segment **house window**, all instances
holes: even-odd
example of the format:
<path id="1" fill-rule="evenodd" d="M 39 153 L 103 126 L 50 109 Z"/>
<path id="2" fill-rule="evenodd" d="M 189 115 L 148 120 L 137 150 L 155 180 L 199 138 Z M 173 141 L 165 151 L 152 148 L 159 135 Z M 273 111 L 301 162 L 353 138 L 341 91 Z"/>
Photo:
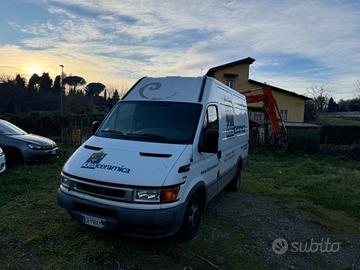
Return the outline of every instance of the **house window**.
<path id="1" fill-rule="evenodd" d="M 288 110 L 286 109 L 281 109 L 280 111 L 281 117 L 283 121 L 287 121 L 288 119 Z"/>
<path id="2" fill-rule="evenodd" d="M 235 84 L 235 80 L 226 80 L 225 83 L 227 86 L 234 89 Z"/>

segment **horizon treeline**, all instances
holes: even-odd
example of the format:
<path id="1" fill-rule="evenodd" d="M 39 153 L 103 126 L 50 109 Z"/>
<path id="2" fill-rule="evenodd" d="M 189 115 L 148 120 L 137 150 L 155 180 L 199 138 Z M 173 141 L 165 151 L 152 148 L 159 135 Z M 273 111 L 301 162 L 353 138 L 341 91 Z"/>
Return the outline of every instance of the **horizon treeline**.
<path id="1" fill-rule="evenodd" d="M 108 94 L 110 89 L 106 89 L 104 84 L 97 82 L 93 82 L 87 83 L 83 77 L 79 76 L 66 76 L 63 80 L 63 87 L 61 87 L 61 78 L 59 75 L 52 79 L 48 73 L 44 72 L 41 76 L 35 73 L 30 77 L 28 81 L 25 78 L 18 74 L 13 78 L 8 77 L 0 79 L 0 113 L 4 114 L 9 113 L 15 113 L 35 111 L 61 111 L 61 92 L 62 94 L 63 113 L 85 114 L 88 113 L 104 113 L 110 110 L 120 98 L 118 89 L 111 89 L 111 95 Z"/>

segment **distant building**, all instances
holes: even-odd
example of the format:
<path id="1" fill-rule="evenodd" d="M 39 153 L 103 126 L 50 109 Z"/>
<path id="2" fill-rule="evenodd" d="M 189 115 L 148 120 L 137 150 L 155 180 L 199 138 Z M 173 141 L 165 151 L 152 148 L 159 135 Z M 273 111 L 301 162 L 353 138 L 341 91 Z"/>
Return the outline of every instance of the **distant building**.
<path id="1" fill-rule="evenodd" d="M 279 88 L 274 86 L 250 79 L 249 78 L 249 66 L 256 60 L 249 57 L 244 59 L 214 67 L 209 70 L 206 75 L 213 77 L 218 80 L 241 93 L 254 90 L 251 94 L 260 94 L 262 86 L 266 85 L 272 89 L 273 96 L 277 102 L 283 120 L 287 122 L 295 122 L 300 123 L 304 122 L 304 115 L 305 101 L 309 99 L 308 97 L 295 93 L 291 91 Z M 249 104 L 249 117 L 251 121 L 259 123 L 264 123 L 264 113 L 262 109 L 262 104 L 256 103 L 258 104 Z"/>

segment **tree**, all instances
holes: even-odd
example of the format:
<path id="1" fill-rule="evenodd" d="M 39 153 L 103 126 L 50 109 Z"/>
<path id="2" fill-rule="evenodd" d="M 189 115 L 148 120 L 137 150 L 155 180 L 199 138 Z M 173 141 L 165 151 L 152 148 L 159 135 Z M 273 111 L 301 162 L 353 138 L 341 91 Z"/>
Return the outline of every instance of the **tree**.
<path id="1" fill-rule="evenodd" d="M 356 80 L 358 81 L 355 81 L 354 86 L 355 84 L 355 93 L 359 99 L 360 97 L 360 80 Z"/>
<path id="2" fill-rule="evenodd" d="M 339 108 L 338 104 L 334 101 L 332 97 L 329 100 L 327 107 L 327 111 L 330 112 L 337 112 Z"/>
<path id="3" fill-rule="evenodd" d="M 117 89 L 115 89 L 115 92 L 114 90 L 112 98 L 113 104 L 116 104 L 120 99 L 119 94 Z"/>
<path id="4" fill-rule="evenodd" d="M 349 101 L 349 110 L 352 111 L 360 111 L 360 97 L 358 98 L 354 98 L 350 100 Z"/>
<path id="5" fill-rule="evenodd" d="M 340 102 L 339 100 L 338 105 L 339 109 L 338 110 L 339 112 L 343 112 L 348 111 L 348 106 L 347 101 L 346 101 L 342 99 L 340 99 Z"/>
<path id="6" fill-rule="evenodd" d="M 16 111 L 15 106 L 13 102 L 8 102 L 10 103 L 6 104 L 4 111 L 6 113 L 15 113 Z"/>
<path id="7" fill-rule="evenodd" d="M 304 120 L 306 122 L 311 122 L 315 121 L 318 117 L 318 115 L 315 104 L 314 100 L 309 100 L 305 102 Z"/>
<path id="8" fill-rule="evenodd" d="M 110 89 L 110 94 L 112 91 L 112 97 L 109 97 L 106 101 L 106 106 L 108 107 L 109 111 L 120 99 L 119 93 L 117 89 L 112 89 L 111 91 Z"/>
<path id="9" fill-rule="evenodd" d="M 63 79 L 63 84 L 72 87 L 72 89 L 70 89 L 70 92 L 76 92 L 76 88 L 85 84 L 87 84 L 86 83 L 85 79 L 79 76 L 69 76 Z"/>
<path id="10" fill-rule="evenodd" d="M 62 90 L 60 76 L 56 76 L 54 80 L 50 77 L 49 73 L 44 73 L 40 76 L 34 73 L 29 80 L 27 85 L 25 78 L 18 74 L 15 78 L 7 76 L 0 76 L 0 112 L 6 112 L 10 113 L 14 112 L 35 110 L 38 111 L 49 111 L 58 110 L 60 105 L 60 94 Z M 103 107 L 107 110 L 110 106 L 113 99 L 115 103 L 119 100 L 119 93 L 114 93 L 113 98 L 108 98 L 106 94 L 99 96 L 106 89 L 105 85 L 99 82 L 93 82 L 88 84 L 86 88 L 81 86 L 85 86 L 86 82 L 84 78 L 79 76 L 67 76 L 62 83 L 70 90 L 67 95 L 63 96 L 63 108 L 68 112 L 81 114 L 93 111 L 99 113 Z M 91 97 L 90 100 L 85 94 Z"/>
<path id="11" fill-rule="evenodd" d="M 17 73 L 15 80 L 16 85 L 18 89 L 24 92 L 26 88 L 26 79 L 20 76 L 22 75 L 18 74 Z"/>
<path id="12" fill-rule="evenodd" d="M 339 111 L 360 111 L 360 97 L 356 98 L 355 98 L 347 100 L 340 100 L 338 104 L 339 108 Z"/>
<path id="13" fill-rule="evenodd" d="M 323 86 L 313 86 L 308 90 L 309 94 L 312 98 L 312 102 L 309 102 L 308 106 L 311 106 L 311 111 L 309 107 L 309 113 L 316 113 L 310 118 L 314 118 L 317 119 L 320 113 L 326 111 L 329 99 L 328 95 L 328 91 L 327 87 Z"/>
<path id="14" fill-rule="evenodd" d="M 26 83 L 26 79 L 24 78 L 19 74 L 18 73 L 12 83 L 14 86 L 14 91 L 16 96 L 10 101 L 14 103 L 13 104 L 14 110 L 19 109 L 20 111 L 24 111 L 27 106 L 25 96 L 27 88 Z"/>
<path id="15" fill-rule="evenodd" d="M 61 76 L 59 75 L 58 74 L 55 78 L 54 83 L 52 88 L 52 92 L 55 93 L 60 93 L 61 89 Z"/>
<path id="16" fill-rule="evenodd" d="M 40 80 L 40 77 L 35 73 L 30 77 L 28 85 L 28 94 L 33 95 L 37 93 Z"/>
<path id="17" fill-rule="evenodd" d="M 50 93 L 52 88 L 52 80 L 49 75 L 49 73 L 43 73 L 41 77 L 39 79 L 39 92 L 42 93 Z"/>
<path id="18" fill-rule="evenodd" d="M 97 82 L 92 82 L 88 84 L 85 89 L 87 96 L 97 96 L 105 89 L 105 85 L 101 83 Z"/>

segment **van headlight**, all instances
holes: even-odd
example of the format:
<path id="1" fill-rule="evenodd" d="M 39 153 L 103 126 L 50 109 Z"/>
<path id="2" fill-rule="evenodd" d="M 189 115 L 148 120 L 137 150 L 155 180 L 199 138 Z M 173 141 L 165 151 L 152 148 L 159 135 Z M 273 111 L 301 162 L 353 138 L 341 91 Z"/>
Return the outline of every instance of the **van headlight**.
<path id="1" fill-rule="evenodd" d="M 158 202 L 162 203 L 167 202 L 172 202 L 177 200 L 177 196 L 179 192 L 180 188 L 180 186 L 176 186 L 172 187 L 168 187 L 160 189 L 150 189 L 152 190 L 136 189 L 134 191 L 134 201 L 137 202 Z"/>
<path id="2" fill-rule="evenodd" d="M 146 190 L 137 189 L 135 192 L 134 201 L 139 202 L 160 202 L 160 190 Z"/>
<path id="3" fill-rule="evenodd" d="M 0 147 L 0 156 L 4 155 L 3 151 Z"/>
<path id="4" fill-rule="evenodd" d="M 62 185 L 67 188 L 69 188 L 71 183 L 71 178 L 66 176 L 65 175 L 61 173 L 60 178 L 61 185 Z"/>

